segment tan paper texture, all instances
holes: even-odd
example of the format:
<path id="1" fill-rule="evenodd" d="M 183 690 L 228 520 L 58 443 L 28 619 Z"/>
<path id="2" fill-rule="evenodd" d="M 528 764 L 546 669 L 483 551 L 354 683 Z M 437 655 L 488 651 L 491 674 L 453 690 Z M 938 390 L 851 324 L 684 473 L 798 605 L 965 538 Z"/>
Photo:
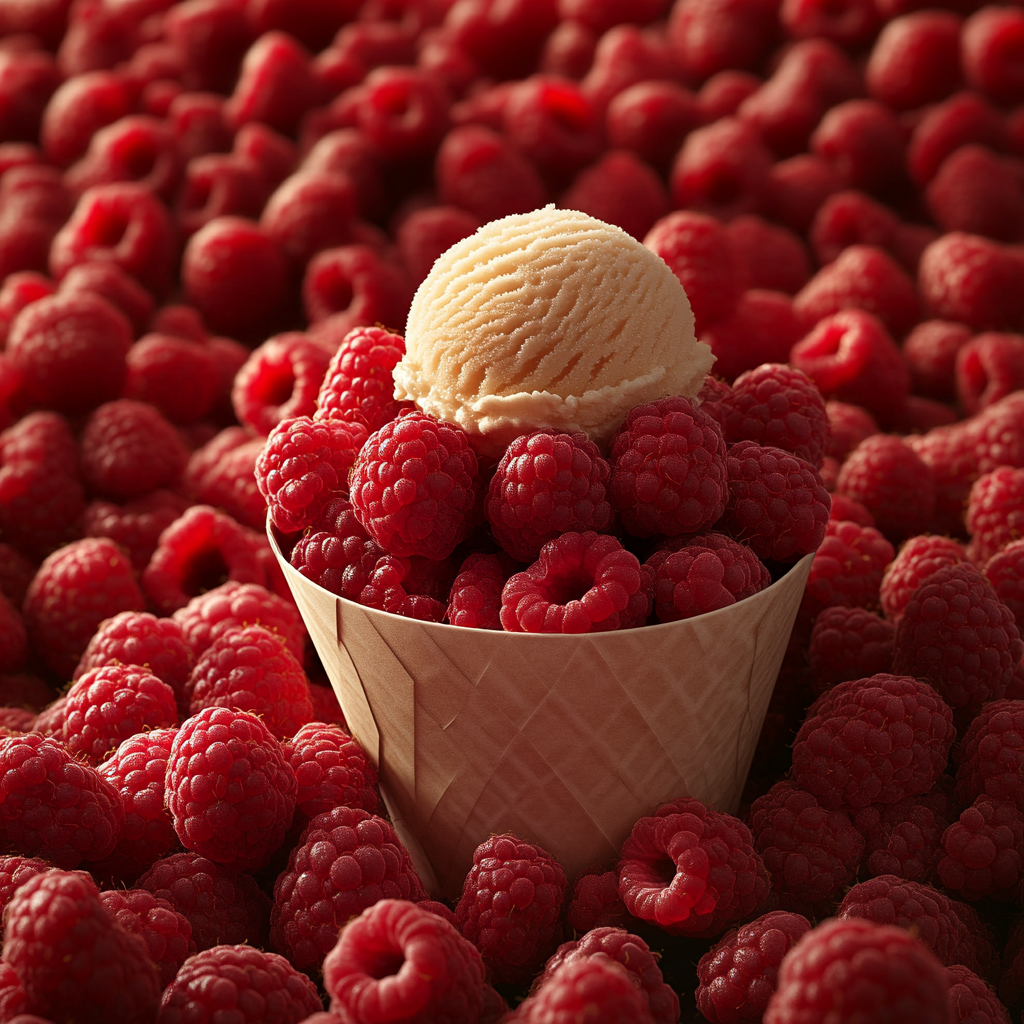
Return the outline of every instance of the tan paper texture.
<path id="1" fill-rule="evenodd" d="M 427 888 L 434 893 L 457 898 L 477 845 L 490 835 L 510 831 L 558 856 L 570 879 L 585 865 L 614 863 L 634 821 L 667 800 L 688 794 L 734 814 L 814 556 L 808 555 L 768 589 L 731 607 L 675 623 L 581 636 L 516 634 L 421 622 L 360 606 L 315 585 L 286 563 L 270 530 L 272 544 L 352 730 L 377 765 L 384 800 Z"/>

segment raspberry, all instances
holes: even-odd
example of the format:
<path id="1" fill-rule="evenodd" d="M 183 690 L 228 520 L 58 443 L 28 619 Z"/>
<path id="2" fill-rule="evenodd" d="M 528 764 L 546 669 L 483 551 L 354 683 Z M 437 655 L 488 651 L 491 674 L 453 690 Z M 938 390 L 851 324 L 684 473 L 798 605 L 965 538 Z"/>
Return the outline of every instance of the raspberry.
<path id="1" fill-rule="evenodd" d="M 618 895 L 618 878 L 615 870 L 604 871 L 601 866 L 592 866 L 582 870 L 575 881 L 571 898 L 567 900 L 566 923 L 578 936 L 599 928 L 619 928 L 628 915 Z"/>
<path id="2" fill-rule="evenodd" d="M 201 1024 L 229 1015 L 240 1024 L 254 1024 L 272 1021 L 301 1021 L 322 1010 L 322 1004 L 312 981 L 292 967 L 283 956 L 244 945 L 219 945 L 190 956 L 164 991 L 160 1006 L 160 1018 L 170 1024 L 181 1024 L 184 1020 Z"/>
<path id="3" fill-rule="evenodd" d="M 158 333 L 149 333 L 137 341 L 129 351 L 127 358 L 128 374 L 123 397 L 149 403 L 157 408 L 167 419 L 177 424 L 190 424 L 205 417 L 210 410 L 216 397 L 218 382 L 215 358 L 206 346 L 191 340 Z"/>
<path id="4" fill-rule="evenodd" d="M 966 561 L 965 551 L 961 544 L 951 538 L 935 535 L 923 534 L 911 538 L 902 545 L 897 555 L 885 569 L 880 589 L 881 604 L 886 617 L 896 624 L 902 616 L 907 604 L 924 579 L 941 568 Z"/>
<path id="5" fill-rule="evenodd" d="M 498 556 L 479 553 L 467 556 L 451 588 L 446 616 L 448 622 L 457 626 L 501 630 L 500 619 L 501 595 L 505 580 L 505 574 Z"/>
<path id="6" fill-rule="evenodd" d="M 169 755 L 165 787 L 166 803 L 174 822 L 175 831 L 187 849 L 242 871 L 262 867 L 283 840 L 292 819 L 296 796 L 295 774 L 284 758 L 279 744 L 261 720 L 250 713 L 211 706 L 188 719 L 177 732 Z"/>
<path id="7" fill-rule="evenodd" d="M 229 125 L 236 131 L 243 125 L 256 120 L 281 132 L 290 133 L 315 97 L 315 88 L 310 65 L 310 56 L 300 44 L 282 31 L 265 31 L 246 51 L 232 95 L 227 102 L 225 112 Z"/>
<path id="8" fill-rule="evenodd" d="M 826 527 L 825 537 L 815 554 L 801 610 L 814 615 L 824 608 L 836 605 L 867 608 L 877 607 L 879 603 L 879 590 L 885 567 L 892 561 L 894 554 L 893 546 L 878 530 L 849 521 L 830 520 Z"/>
<path id="9" fill-rule="evenodd" d="M 67 166 L 84 153 L 94 132 L 128 114 L 131 106 L 127 84 L 121 77 L 109 71 L 95 70 L 68 79 L 54 91 L 44 110 L 38 138 L 46 155 L 58 166 Z"/>
<path id="10" fill-rule="evenodd" d="M 132 566 L 138 573 L 144 570 L 157 546 L 158 540 L 163 531 L 184 513 L 189 504 L 188 500 L 177 492 L 159 489 L 120 505 L 108 501 L 96 500 L 86 506 L 82 520 L 82 530 L 86 537 L 105 537 L 115 542 L 128 553 Z"/>
<path id="11" fill-rule="evenodd" d="M 474 851 L 473 864 L 465 880 L 461 897 L 455 911 L 455 923 L 464 937 L 476 945 L 493 977 L 499 982 L 511 984 L 527 980 L 533 976 L 558 944 L 562 936 L 560 919 L 566 886 L 565 873 L 555 859 L 541 848 L 521 840 L 510 833 L 484 840 Z"/>
<path id="12" fill-rule="evenodd" d="M 992 587 L 981 573 L 971 565 L 962 563 L 941 568 L 923 580 L 906 606 L 895 633 L 893 671 L 899 673 L 912 673 L 932 683 L 950 707 L 972 717 L 978 705 L 1001 697 L 1012 676 L 1014 665 L 1021 660 L 1024 646 L 1009 610 L 1000 603 Z"/>
<path id="13" fill-rule="evenodd" d="M 191 926 L 186 917 L 174 910 L 168 901 L 153 896 L 150 892 L 140 889 L 108 890 L 100 893 L 100 901 L 117 924 L 127 932 L 139 936 L 145 944 L 150 958 L 159 970 L 161 986 L 165 988 L 170 984 L 189 955 L 197 951 L 191 936 Z"/>
<path id="14" fill-rule="evenodd" d="M 611 28 L 596 40 L 592 64 L 581 82 L 583 92 L 600 114 L 617 94 L 630 86 L 646 80 L 661 80 L 678 78 L 678 70 L 665 34 L 653 27 L 643 28 L 630 24 L 620 24 Z"/>
<path id="15" fill-rule="evenodd" d="M 312 720 L 313 711 L 308 681 L 300 663 L 288 649 L 282 638 L 258 624 L 225 631 L 197 659 L 183 692 L 190 715 L 196 715 L 205 708 L 218 707 L 247 711 L 260 718 L 271 733 L 280 740 L 292 736 L 304 725 Z"/>
<path id="16" fill-rule="evenodd" d="M 981 566 L 1004 548 L 1024 535 L 1024 470 L 1003 466 L 981 476 L 971 487 L 966 510 L 965 521 L 971 540 L 967 550 L 968 558 Z"/>
<path id="17" fill-rule="evenodd" d="M 518 632 L 574 633 L 599 632 L 642 625 L 649 611 L 650 599 L 638 560 L 613 537 L 592 533 L 567 532 L 544 545 L 535 564 L 525 571 L 514 575 L 506 583 L 502 592 L 501 622 L 504 630 Z"/>
<path id="18" fill-rule="evenodd" d="M 388 822 L 361 809 L 341 805 L 313 817 L 290 855 L 287 868 L 276 880 L 271 921 L 271 941 L 301 970 L 317 969 L 337 942 L 339 930 L 351 919 L 380 900 L 398 899 L 418 901 L 426 896 L 407 851 Z"/>
<path id="19" fill-rule="evenodd" d="M 697 94 L 698 109 L 703 122 L 709 123 L 721 117 L 735 114 L 743 101 L 756 92 L 762 83 L 761 79 L 753 73 L 732 69 L 726 69 L 713 75 L 702 85 Z"/>
<path id="20" fill-rule="evenodd" d="M 1017 241 L 1024 230 L 1024 204 L 1014 164 L 997 156 L 984 146 L 969 144 L 958 148 L 944 160 L 925 190 L 925 198 L 932 220 L 944 231 L 961 231 L 1009 242 Z"/>
<path id="21" fill-rule="evenodd" d="M 728 926 L 760 910 L 768 897 L 769 883 L 763 862 L 754 849 L 750 832 L 739 819 L 710 809 L 699 801 L 685 797 L 659 807 L 655 816 L 638 819 L 624 844 L 618 868 L 620 895 L 630 913 L 673 934 L 694 937 L 712 937 L 724 931 Z"/>
<path id="22" fill-rule="evenodd" d="M 341 806 L 375 813 L 381 804 L 377 788 L 377 773 L 360 743 L 340 727 L 321 721 L 313 721 L 304 725 L 290 738 L 283 742 L 282 749 L 296 776 L 297 792 L 296 810 L 310 819 Z"/>
<path id="23" fill-rule="evenodd" d="M 820 469 L 830 437 L 830 429 L 824 402 L 818 389 L 804 373 L 784 365 L 767 363 L 743 373 L 734 381 L 731 393 L 720 402 L 725 440 L 730 444 L 745 440 L 791 452 Z"/>
<path id="24" fill-rule="evenodd" d="M 48 738 L 58 739 L 62 736 L 66 705 L 66 699 L 63 695 L 58 697 L 45 706 L 37 715 L 32 731 Z"/>
<path id="25" fill-rule="evenodd" d="M 872 252 L 889 249 L 892 245 L 900 226 L 899 219 L 892 210 L 855 189 L 844 189 L 827 197 L 817 211 L 810 227 L 809 238 L 815 254 L 823 267 L 838 259 L 847 248 L 854 246 L 870 246 Z M 819 300 L 828 296 L 818 295 Z"/>
<path id="26" fill-rule="evenodd" d="M 841 683 L 818 698 L 810 708 L 793 745 L 793 776 L 799 787 L 814 795 L 825 808 L 855 810 L 873 803 L 894 803 L 906 797 L 929 792 L 946 765 L 954 734 L 951 709 L 931 686 L 908 676 L 881 673 L 871 677 Z"/>
<path id="27" fill-rule="evenodd" d="M 156 862 L 138 879 L 136 885 L 167 901 L 188 920 L 192 928 L 192 938 L 199 951 L 218 945 L 246 943 L 255 946 L 265 945 L 270 899 L 260 891 L 252 876 L 234 872 L 194 852 L 174 854 Z"/>
<path id="28" fill-rule="evenodd" d="M 721 534 L 700 535 L 681 545 L 675 544 L 655 552 L 643 565 L 653 573 L 653 591 L 655 611 L 660 622 L 669 622 L 723 608 L 763 590 L 772 583 L 770 573 L 751 549 Z"/>
<path id="29" fill-rule="evenodd" d="M 674 535 L 696 531 L 715 522 L 722 514 L 726 497 L 725 447 L 719 424 L 690 400 L 680 397 L 671 397 L 633 408 L 610 442 L 611 477 L 608 490 L 610 504 L 621 514 L 624 529 L 644 538 L 656 534 Z"/>
<path id="30" fill-rule="evenodd" d="M 204 445 L 194 451 L 186 468 L 184 481 L 187 489 L 201 503 L 218 507 L 244 525 L 263 532 L 266 524 L 267 506 L 255 480 L 255 464 L 264 445 L 264 439 L 253 435 L 241 427 L 227 427 Z"/>
<path id="31" fill-rule="evenodd" d="M 946 1024 L 952 1018 L 947 996 L 949 984 L 943 966 L 927 947 L 904 929 L 857 919 L 827 922 L 806 933 L 780 968 L 777 986 L 765 1012 L 764 1024 L 787 1024 L 794 1021 L 915 1020 L 929 1024 Z"/>
<path id="32" fill-rule="evenodd" d="M 471 235 L 482 225 L 472 214 L 452 206 L 431 206 L 410 213 L 396 229 L 395 240 L 411 284 L 417 286 L 425 279 L 437 258 L 455 243 Z M 371 425 L 370 430 L 378 428 Z"/>
<path id="33" fill-rule="evenodd" d="M 141 939 L 119 927 L 103 904 L 93 879 L 81 872 L 53 871 L 34 876 L 14 895 L 6 911 L 5 962 L 13 967 L 28 998 L 27 1009 L 55 1020 L 80 1020 L 89 1024 L 113 1021 L 141 1023 L 155 1019 L 160 996 L 159 974 Z"/>
<path id="34" fill-rule="evenodd" d="M 135 334 L 142 334 L 154 312 L 155 300 L 145 288 L 116 263 L 96 259 L 75 264 L 63 277 L 60 283 L 60 292 L 66 294 L 77 292 L 92 292 L 107 300 L 128 317 Z"/>
<path id="35" fill-rule="evenodd" d="M 785 955 L 811 927 L 809 921 L 801 915 L 785 911 L 772 911 L 726 935 L 702 957 L 697 966 L 699 983 L 695 994 L 698 1007 L 705 1018 L 715 1024 L 732 1024 L 746 1020 L 759 1021 L 776 986 L 779 968 Z"/>
<path id="36" fill-rule="evenodd" d="M 1021 59 L 1024 55 L 1024 20 L 1017 11 L 986 6 L 965 21 L 961 40 L 964 75 L 969 85 L 1001 104 L 1012 104 L 1024 101 L 1024 74 L 1021 70 Z"/>
<path id="37" fill-rule="evenodd" d="M 1009 608 L 1013 614 L 1019 629 L 1024 623 L 1024 539 L 1013 541 L 1006 545 L 985 564 L 984 569 L 985 575 L 993 586 L 1000 601 Z"/>
<path id="38" fill-rule="evenodd" d="M 992 332 L 985 332 L 970 339 L 957 350 L 955 367 L 956 389 L 961 406 L 968 415 L 973 415 L 1014 391 L 1024 389 L 1024 339 L 1021 335 Z"/>
<path id="39" fill-rule="evenodd" d="M 695 97 L 684 87 L 673 81 L 643 81 L 622 90 L 609 103 L 605 118 L 608 141 L 611 147 L 630 151 L 664 174 L 686 135 L 701 122 L 701 114 Z"/>
<path id="40" fill-rule="evenodd" d="M 167 762 L 176 729 L 167 728 L 140 732 L 122 741 L 115 752 L 98 768 L 99 774 L 119 792 L 124 808 L 125 818 L 113 852 L 94 868 L 95 872 L 105 871 L 118 878 L 133 879 L 178 845 L 171 818 L 164 806 L 164 782 Z"/>
<path id="41" fill-rule="evenodd" d="M 669 39 L 687 78 L 701 81 L 726 68 L 757 68 L 778 31 L 776 10 L 773 5 L 739 0 L 726 4 L 713 4 L 696 0 L 687 0 L 684 4 L 673 7 L 669 21 Z"/>
<path id="42" fill-rule="evenodd" d="M 367 440 L 357 458 L 350 480 L 351 502 L 357 517 L 369 534 L 389 552 L 401 556 L 420 555 L 436 559 L 446 558 L 474 524 L 478 502 L 479 476 L 476 457 L 463 430 L 455 425 L 443 423 L 421 413 L 412 413 L 384 425 Z"/>
<path id="43" fill-rule="evenodd" d="M 741 441 L 729 448 L 726 460 L 728 475 L 729 498 L 724 515 L 718 524 L 720 529 L 750 546 L 761 560 L 790 560 L 816 550 L 822 544 L 829 520 L 830 500 L 817 470 L 808 462 L 779 448 L 759 445 L 749 441 Z"/>
<path id="44" fill-rule="evenodd" d="M 976 1021 L 980 1024 L 1009 1024 L 1010 1019 L 1005 1007 L 991 987 L 981 978 L 966 966 L 955 964 L 947 967 L 947 976 L 950 984 L 948 998 L 958 1024 L 969 1021 Z"/>
<path id="45" fill-rule="evenodd" d="M 785 228 L 771 223 L 756 215 L 739 216 L 727 224 L 726 229 L 731 247 L 739 265 L 741 278 L 747 289 L 763 289 L 776 290 L 792 295 L 799 291 L 812 275 L 806 244 L 794 233 Z"/>
<path id="46" fill-rule="evenodd" d="M 1016 899 L 1023 873 L 1021 852 L 1024 847 L 1024 816 L 1013 801 L 994 798 L 986 794 L 978 797 L 943 834 L 942 843 L 945 852 L 936 869 L 944 887 L 959 893 L 966 899 L 977 900 L 989 897 L 999 901 Z"/>
<path id="47" fill-rule="evenodd" d="M 1024 779 L 1020 770 L 1024 762 L 1024 752 L 1021 748 L 1021 736 L 1024 729 L 1024 703 L 1016 700 L 997 700 L 986 704 L 967 729 L 958 754 L 957 783 L 957 796 L 964 805 L 982 795 L 1011 800 L 1020 808 L 1024 810 Z"/>
<path id="48" fill-rule="evenodd" d="M 259 168 L 233 154 L 206 153 L 192 156 L 186 165 L 175 203 L 177 220 L 184 237 L 189 237 L 216 217 L 234 215 L 242 217 L 258 218 L 268 197 L 268 185 Z"/>
<path id="49" fill-rule="evenodd" d="M 38 856 L 61 868 L 73 869 L 83 860 L 99 860 L 111 852 L 124 821 L 124 810 L 118 792 L 90 766 L 73 759 L 62 744 L 33 733 L 0 739 L 0 794 L 3 800 L 0 810 L 0 822 L 6 847 L 28 857 Z"/>
<path id="50" fill-rule="evenodd" d="M 0 915 L 18 889 L 28 880 L 38 874 L 53 870 L 53 866 L 42 859 L 14 855 L 0 856 Z"/>
<path id="51" fill-rule="evenodd" d="M 28 652 L 27 635 L 22 617 L 6 597 L 0 594 L 0 672 L 5 674 L 17 672 L 24 667 Z"/>
<path id="52" fill-rule="evenodd" d="M 891 672 L 894 626 L 871 611 L 857 607 L 834 606 L 823 609 L 816 619 L 811 635 L 808 659 L 817 692 L 822 693 L 841 682 Z"/>

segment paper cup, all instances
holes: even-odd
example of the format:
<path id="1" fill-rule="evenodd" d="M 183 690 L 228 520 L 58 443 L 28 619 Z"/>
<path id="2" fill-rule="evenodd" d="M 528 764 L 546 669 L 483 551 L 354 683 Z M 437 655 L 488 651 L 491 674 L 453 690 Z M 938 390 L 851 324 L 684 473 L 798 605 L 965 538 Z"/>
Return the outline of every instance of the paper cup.
<path id="1" fill-rule="evenodd" d="M 541 635 L 479 630 L 413 620 L 361 606 L 315 585 L 287 564 L 270 529 L 270 540 L 354 735 L 377 766 L 384 801 L 426 887 L 434 894 L 458 898 L 476 846 L 490 835 L 510 831 L 556 855 L 570 877 L 589 864 L 613 864 L 635 821 L 666 801 L 689 794 L 730 813 L 736 810 L 813 559 L 809 554 L 771 587 L 731 607 L 674 623 L 589 635 Z"/>

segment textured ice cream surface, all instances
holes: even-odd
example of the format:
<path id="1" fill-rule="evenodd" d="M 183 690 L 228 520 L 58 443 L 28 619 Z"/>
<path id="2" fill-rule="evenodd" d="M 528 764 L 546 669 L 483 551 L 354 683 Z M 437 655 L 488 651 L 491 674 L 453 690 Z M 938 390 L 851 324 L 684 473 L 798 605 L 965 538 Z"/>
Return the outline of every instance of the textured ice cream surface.
<path id="1" fill-rule="evenodd" d="M 695 340 L 693 315 L 683 287 L 667 264 L 626 232 L 583 213 L 550 207 L 490 222 L 443 253 L 415 294 L 407 322 L 404 357 L 394 369 L 396 399 L 411 399 L 426 413 L 464 427 L 479 453 L 497 456 L 515 436 L 541 428 L 585 432 L 600 444 L 608 439 L 633 406 L 669 395 L 696 396 L 715 358 L 708 345 Z"/>

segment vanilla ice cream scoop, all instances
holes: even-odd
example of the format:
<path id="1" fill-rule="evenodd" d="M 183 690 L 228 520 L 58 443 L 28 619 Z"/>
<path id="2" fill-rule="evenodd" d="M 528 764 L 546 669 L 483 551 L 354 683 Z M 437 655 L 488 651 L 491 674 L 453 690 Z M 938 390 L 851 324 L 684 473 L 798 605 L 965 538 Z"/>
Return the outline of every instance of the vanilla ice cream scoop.
<path id="1" fill-rule="evenodd" d="M 696 396 L 715 358 L 708 345 L 695 340 L 693 315 L 683 287 L 665 261 L 624 231 L 579 212 L 550 207 L 490 222 L 446 251 L 417 290 L 408 315 L 404 357 L 394 369 L 396 399 L 411 399 L 424 412 L 466 428 L 478 452 L 497 456 L 514 437 L 541 428 L 585 432 L 598 442 L 606 441 L 633 406 L 669 395 Z"/>

